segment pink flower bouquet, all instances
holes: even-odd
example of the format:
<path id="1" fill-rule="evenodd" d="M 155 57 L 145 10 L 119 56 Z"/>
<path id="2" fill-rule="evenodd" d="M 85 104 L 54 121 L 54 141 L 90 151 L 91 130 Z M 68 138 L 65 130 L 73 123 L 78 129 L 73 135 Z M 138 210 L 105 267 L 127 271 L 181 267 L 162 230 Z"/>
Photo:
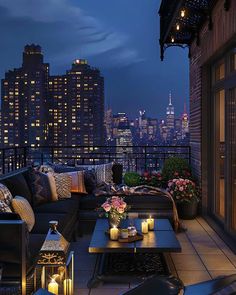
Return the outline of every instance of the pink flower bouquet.
<path id="1" fill-rule="evenodd" d="M 195 184 L 192 180 L 180 178 L 175 178 L 177 179 L 172 179 L 168 181 L 168 190 L 169 192 L 177 202 L 181 202 L 185 201 L 190 202 L 194 200 L 199 200 L 198 197 L 198 191 Z"/>
<path id="2" fill-rule="evenodd" d="M 124 200 L 124 198 L 122 197 L 117 196 L 113 196 L 108 198 L 107 198 L 106 202 L 102 204 L 100 209 L 104 212 L 105 210 L 105 216 L 109 218 L 109 219 L 113 221 L 113 226 L 119 226 L 119 224 L 118 223 L 122 220 L 120 219 L 125 219 L 127 215 L 127 210 L 130 208 Z"/>

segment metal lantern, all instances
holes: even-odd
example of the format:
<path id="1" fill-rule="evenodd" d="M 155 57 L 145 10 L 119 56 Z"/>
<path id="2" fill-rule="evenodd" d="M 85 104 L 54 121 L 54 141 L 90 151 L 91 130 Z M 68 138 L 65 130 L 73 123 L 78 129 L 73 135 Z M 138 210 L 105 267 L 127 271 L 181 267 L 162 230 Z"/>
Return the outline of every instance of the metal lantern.
<path id="1" fill-rule="evenodd" d="M 46 289 L 50 292 L 56 295 L 73 295 L 74 283 L 74 252 L 70 251 L 68 254 L 69 244 L 63 236 L 57 231 L 58 221 L 50 221 L 49 223 L 50 227 L 47 235 L 43 245 L 39 253 L 37 264 L 35 269 L 34 280 L 34 285 L 35 291 L 40 288 Z"/>

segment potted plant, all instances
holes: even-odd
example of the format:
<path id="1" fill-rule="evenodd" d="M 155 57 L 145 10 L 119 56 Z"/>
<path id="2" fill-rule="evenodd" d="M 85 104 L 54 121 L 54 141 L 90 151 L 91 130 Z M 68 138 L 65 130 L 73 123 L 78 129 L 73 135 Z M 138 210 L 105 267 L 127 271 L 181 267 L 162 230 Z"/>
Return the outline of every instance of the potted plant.
<path id="1" fill-rule="evenodd" d="M 192 180 L 188 179 L 180 178 L 175 178 L 168 181 L 168 190 L 174 199 L 175 200 L 178 212 L 180 218 L 185 219 L 193 219 L 197 216 L 197 212 L 199 199 L 198 189 L 197 189 L 195 184 Z"/>
<path id="2" fill-rule="evenodd" d="M 124 176 L 124 183 L 128 186 L 132 187 L 140 185 L 140 182 L 141 178 L 139 174 L 135 172 L 126 172 Z"/>
<path id="3" fill-rule="evenodd" d="M 175 178 L 191 178 L 191 170 L 189 165 L 186 159 L 176 157 L 172 157 L 165 160 L 164 165 L 162 171 L 162 176 L 166 186 L 167 186 L 169 180 Z"/>
<path id="4" fill-rule="evenodd" d="M 162 188 L 163 186 L 163 178 L 161 172 L 154 171 L 150 173 L 148 172 L 144 172 L 141 176 L 140 180 L 140 184 L 145 185 L 156 187 Z"/>
<path id="5" fill-rule="evenodd" d="M 100 209 L 104 212 L 105 212 L 105 217 L 109 218 L 108 219 L 110 228 L 115 227 L 119 227 L 122 220 L 122 219 L 126 219 L 127 215 L 127 212 L 130 207 L 128 206 L 123 197 L 116 196 L 112 196 L 112 197 L 107 198 L 106 202 L 101 205 Z"/>

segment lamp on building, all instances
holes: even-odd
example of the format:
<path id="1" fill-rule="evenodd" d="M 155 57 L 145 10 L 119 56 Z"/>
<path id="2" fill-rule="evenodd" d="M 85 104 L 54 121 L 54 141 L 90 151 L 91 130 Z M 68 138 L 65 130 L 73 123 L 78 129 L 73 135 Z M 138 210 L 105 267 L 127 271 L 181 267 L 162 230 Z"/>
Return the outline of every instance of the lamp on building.
<path id="1" fill-rule="evenodd" d="M 185 17 L 186 13 L 185 9 L 181 9 L 181 10 L 180 14 L 182 18 Z"/>
<path id="2" fill-rule="evenodd" d="M 174 43 L 175 41 L 174 37 L 172 35 L 171 39 L 171 43 Z"/>
<path id="3" fill-rule="evenodd" d="M 40 288 L 46 289 L 50 292 L 56 295 L 73 295 L 74 290 L 74 254 L 72 251 L 68 252 L 69 244 L 63 236 L 57 231 L 58 221 L 50 221 L 49 223 L 50 227 L 42 248 L 40 250 L 38 259 L 34 275 L 34 287 L 35 291 Z"/>
<path id="4" fill-rule="evenodd" d="M 179 31 L 180 29 L 180 24 L 178 22 L 176 25 L 176 30 Z"/>

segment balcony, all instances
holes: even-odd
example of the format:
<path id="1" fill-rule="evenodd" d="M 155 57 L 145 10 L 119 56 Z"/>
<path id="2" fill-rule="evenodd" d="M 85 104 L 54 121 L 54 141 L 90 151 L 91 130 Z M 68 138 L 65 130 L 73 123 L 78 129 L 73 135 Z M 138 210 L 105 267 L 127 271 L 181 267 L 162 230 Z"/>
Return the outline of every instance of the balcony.
<path id="1" fill-rule="evenodd" d="M 119 146 L 118 148 L 113 146 L 96 146 L 91 147 L 85 146 L 81 147 L 69 146 L 64 147 L 54 146 L 48 146 L 44 147 L 20 147 L 1 149 L 0 153 L 1 157 L 1 171 L 3 180 L 10 171 L 10 175 L 14 174 L 18 171 L 24 170 L 25 167 L 41 165 L 49 163 L 63 164 L 72 167 L 78 165 L 95 165 L 103 163 L 115 162 L 122 164 L 124 168 L 124 172 L 133 171 L 140 173 L 147 171 L 157 171 L 162 170 L 165 160 L 169 158 L 176 157 L 186 159 L 191 166 L 191 150 L 189 146 Z M 176 233 L 176 237 L 180 244 L 181 249 L 181 253 L 167 252 L 163 254 L 168 271 L 183 282 L 185 286 L 195 284 L 217 278 L 226 275 L 236 274 L 236 256 L 229 246 L 217 233 L 202 216 L 198 216 L 195 220 L 183 220 L 183 227 L 187 230 Z M 77 229 L 77 234 L 76 241 L 71 241 L 70 248 L 75 254 L 75 261 L 74 282 L 75 288 L 73 294 L 84 294 L 89 295 L 102 294 L 123 294 L 136 287 L 138 283 L 131 280 L 126 279 L 126 282 L 107 282 L 101 283 L 96 287 L 88 285 L 89 280 L 97 270 L 99 264 L 99 260 L 97 256 L 88 252 L 93 230 L 89 222 L 85 221 L 82 216 Z M 43 213 L 44 218 L 54 218 L 54 212 L 47 217 L 47 213 Z M 85 231 L 82 236 L 79 233 L 81 229 Z M 60 214 L 55 213 L 55 218 L 59 218 Z"/>

